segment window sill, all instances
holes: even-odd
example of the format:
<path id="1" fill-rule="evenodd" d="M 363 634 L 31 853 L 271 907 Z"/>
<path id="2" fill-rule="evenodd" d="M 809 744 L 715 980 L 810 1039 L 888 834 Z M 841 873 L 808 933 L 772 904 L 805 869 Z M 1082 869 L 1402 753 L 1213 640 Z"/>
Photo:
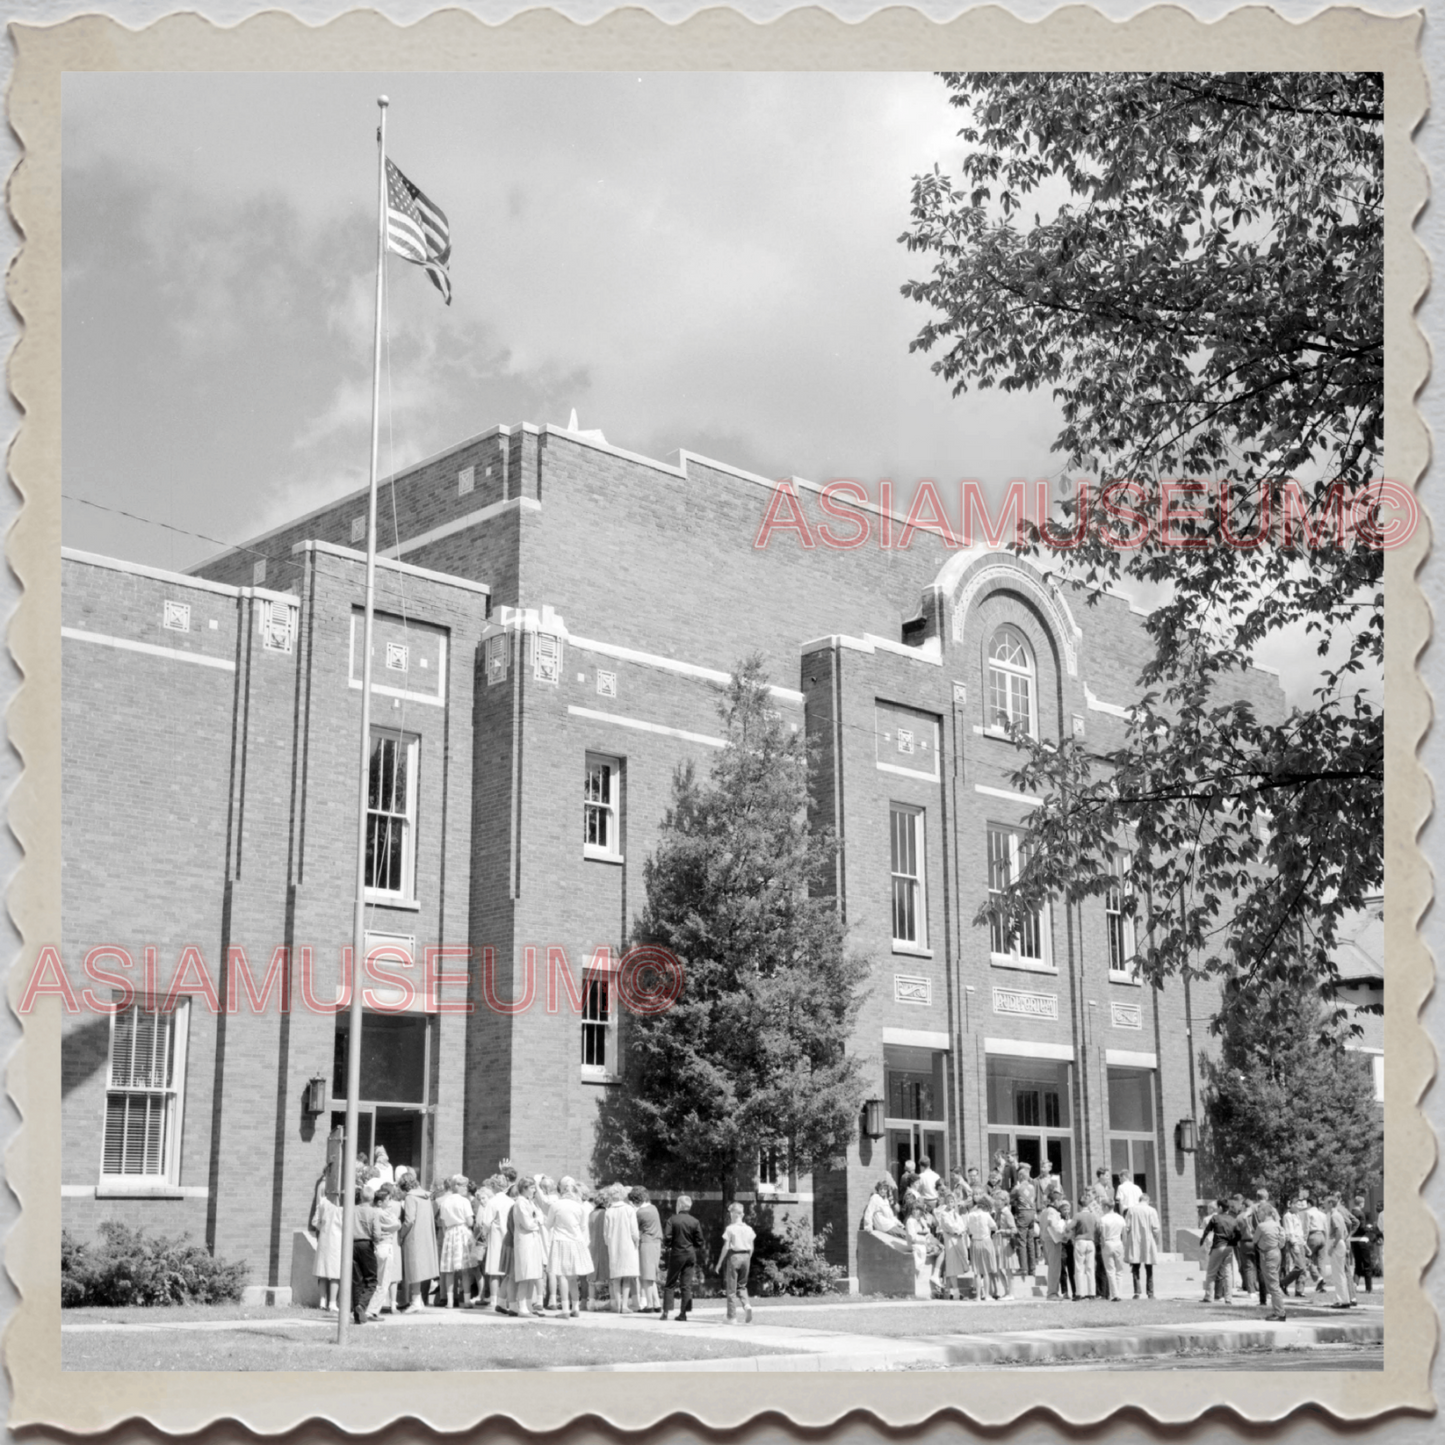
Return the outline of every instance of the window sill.
<path id="1" fill-rule="evenodd" d="M 624 855 L 600 849 L 592 845 L 584 845 L 584 859 L 617 865 L 623 864 L 625 860 Z"/>
<path id="2" fill-rule="evenodd" d="M 1012 744 L 1014 740 L 1010 733 L 1005 730 L 992 725 L 986 726 L 980 728 L 975 725 L 976 732 L 981 736 Z M 1032 731 L 1026 731 L 1024 736 L 1032 740 L 1036 740 Z"/>
<path id="3" fill-rule="evenodd" d="M 892 949 L 893 954 L 927 959 L 931 959 L 935 956 L 933 950 L 910 943 L 893 940 Z"/>
<path id="4" fill-rule="evenodd" d="M 1025 960 L 1017 956 L 990 953 L 991 967 L 1058 976 L 1058 970 L 1056 966 L 1040 961 Z"/>
<path id="5" fill-rule="evenodd" d="M 621 1077 L 614 1073 L 590 1070 L 584 1066 L 580 1073 L 580 1079 L 583 1084 L 598 1085 L 615 1085 L 621 1083 Z"/>
<path id="6" fill-rule="evenodd" d="M 95 1188 L 96 1199 L 123 1198 L 182 1199 L 188 1197 L 182 1188 L 164 1181 L 148 1180 L 133 1183 L 120 1179 L 102 1179 Z"/>
<path id="7" fill-rule="evenodd" d="M 366 890 L 365 897 L 365 904 L 379 906 L 403 911 L 420 912 L 420 901 L 413 898 L 405 898 L 372 890 Z"/>
<path id="8" fill-rule="evenodd" d="M 1141 988 L 1143 984 L 1143 979 L 1136 974 L 1124 974 L 1110 970 L 1107 980 L 1112 984 L 1116 984 L 1128 987 Z"/>

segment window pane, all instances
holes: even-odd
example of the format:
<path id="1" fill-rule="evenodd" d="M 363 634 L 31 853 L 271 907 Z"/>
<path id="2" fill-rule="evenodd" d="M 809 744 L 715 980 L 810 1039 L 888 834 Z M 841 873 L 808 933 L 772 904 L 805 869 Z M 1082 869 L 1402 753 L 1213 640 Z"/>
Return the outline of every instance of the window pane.
<path id="1" fill-rule="evenodd" d="M 989 1055 L 987 1059 L 987 1109 L 990 1123 L 1007 1127 L 1018 1125 L 1048 1128 L 1071 1128 L 1068 1062 Z"/>
<path id="2" fill-rule="evenodd" d="M 427 1016 L 418 1014 L 389 1015 L 365 1010 L 363 1023 L 360 1077 L 360 1098 L 367 1101 L 424 1105 L 428 1102 L 425 1073 Z M 349 1036 L 349 1016 L 338 1015 L 334 1047 L 333 1092 L 336 1098 L 346 1098 Z"/>
<path id="3" fill-rule="evenodd" d="M 1152 1131 L 1154 1124 L 1153 1101 L 1153 1074 L 1152 1070 L 1108 1067 L 1109 1127 L 1114 1130 L 1138 1132 Z"/>

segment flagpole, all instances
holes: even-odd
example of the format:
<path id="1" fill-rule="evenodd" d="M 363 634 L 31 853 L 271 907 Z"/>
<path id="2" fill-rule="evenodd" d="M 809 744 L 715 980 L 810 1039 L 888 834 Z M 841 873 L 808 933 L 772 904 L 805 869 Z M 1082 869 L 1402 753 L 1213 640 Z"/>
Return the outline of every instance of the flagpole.
<path id="1" fill-rule="evenodd" d="M 365 928 L 365 875 L 371 747 L 370 718 L 375 577 L 381 357 L 384 272 L 387 225 L 387 206 L 385 128 L 388 97 L 378 96 L 378 238 L 373 369 L 372 425 L 367 530 L 358 787 L 357 848 L 347 1066 L 345 1137 L 342 1177 L 343 1233 L 338 1308 L 338 1345 L 348 1343 L 353 1302 L 351 1295 L 362 1032 L 362 982 Z"/>

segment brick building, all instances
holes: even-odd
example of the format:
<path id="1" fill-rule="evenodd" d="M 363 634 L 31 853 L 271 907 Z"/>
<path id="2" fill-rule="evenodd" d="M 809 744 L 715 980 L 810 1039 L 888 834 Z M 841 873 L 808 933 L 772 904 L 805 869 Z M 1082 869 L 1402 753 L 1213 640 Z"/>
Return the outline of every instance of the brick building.
<path id="1" fill-rule="evenodd" d="M 836 887 L 852 946 L 874 961 L 854 1043 L 882 1131 L 859 1130 L 835 1165 L 808 1178 L 769 1158 L 749 1192 L 811 1211 L 851 1270 L 858 1219 L 873 1181 L 908 1157 L 982 1165 L 999 1147 L 1052 1162 L 1074 1194 L 1100 1165 L 1137 1175 L 1159 1205 L 1167 1239 L 1197 1221 L 1194 1161 L 1177 1126 L 1197 1116 L 1196 1056 L 1215 1000 L 1200 985 L 1144 988 L 1130 972 L 1130 925 L 1111 899 L 1047 909 L 1013 941 L 971 921 L 1017 860 L 1017 830 L 1036 801 L 1015 791 L 1005 720 L 1109 748 L 1119 738 L 1142 648 L 1141 616 L 1120 596 L 1091 605 L 1011 554 L 954 548 L 862 506 L 874 536 L 855 548 L 823 545 L 815 490 L 794 483 L 806 523 L 753 545 L 780 485 L 684 452 L 668 464 L 611 448 L 598 433 L 500 426 L 413 467 L 383 487 L 374 669 L 369 940 L 414 963 L 375 988 L 363 1060 L 362 1139 L 421 1169 L 487 1174 L 504 1155 L 533 1170 L 589 1177 L 597 1102 L 613 1086 L 628 1027 L 606 973 L 624 953 L 677 764 L 708 761 L 721 745 L 717 690 L 741 657 L 762 652 L 781 714 L 819 743 L 818 806 L 845 841 Z M 83 1234 L 113 1216 L 203 1237 L 223 1256 L 247 1259 L 256 1284 L 284 1287 L 344 1088 L 345 1022 L 327 1011 L 351 937 L 364 494 L 332 504 L 182 576 L 82 553 L 64 555 L 64 961 L 99 1004 L 154 959 L 155 986 L 178 1007 L 67 1018 L 63 1222 Z M 1277 680 L 1260 671 L 1234 681 L 1266 715 L 1284 708 Z M 433 997 L 395 982 L 430 968 L 448 976 Z M 254 1007 L 274 961 L 274 994 Z"/>

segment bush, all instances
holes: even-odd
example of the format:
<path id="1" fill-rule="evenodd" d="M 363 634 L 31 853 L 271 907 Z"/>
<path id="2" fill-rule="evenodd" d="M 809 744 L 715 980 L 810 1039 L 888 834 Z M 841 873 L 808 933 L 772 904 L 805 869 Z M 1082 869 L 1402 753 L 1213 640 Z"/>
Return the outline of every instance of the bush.
<path id="1" fill-rule="evenodd" d="M 766 1295 L 816 1295 L 836 1293 L 846 1270 L 826 1262 L 825 1248 L 831 1227 L 827 1225 L 821 1233 L 813 1233 L 808 1223 L 800 1216 L 786 1217 L 780 1230 L 775 1227 L 772 1209 L 755 1207 L 749 1220 L 756 1233 L 753 1261 L 749 1285 L 753 1292 Z"/>
<path id="2" fill-rule="evenodd" d="M 147 1237 L 143 1229 L 134 1229 L 117 1221 L 108 1221 L 100 1225 L 101 1242 L 97 1245 L 78 1241 L 63 1231 L 61 1242 L 61 1307 L 142 1305 L 147 1306 L 239 1301 L 247 1273 L 246 1263 L 225 1263 L 185 1236 L 177 1240 L 161 1236 Z"/>

